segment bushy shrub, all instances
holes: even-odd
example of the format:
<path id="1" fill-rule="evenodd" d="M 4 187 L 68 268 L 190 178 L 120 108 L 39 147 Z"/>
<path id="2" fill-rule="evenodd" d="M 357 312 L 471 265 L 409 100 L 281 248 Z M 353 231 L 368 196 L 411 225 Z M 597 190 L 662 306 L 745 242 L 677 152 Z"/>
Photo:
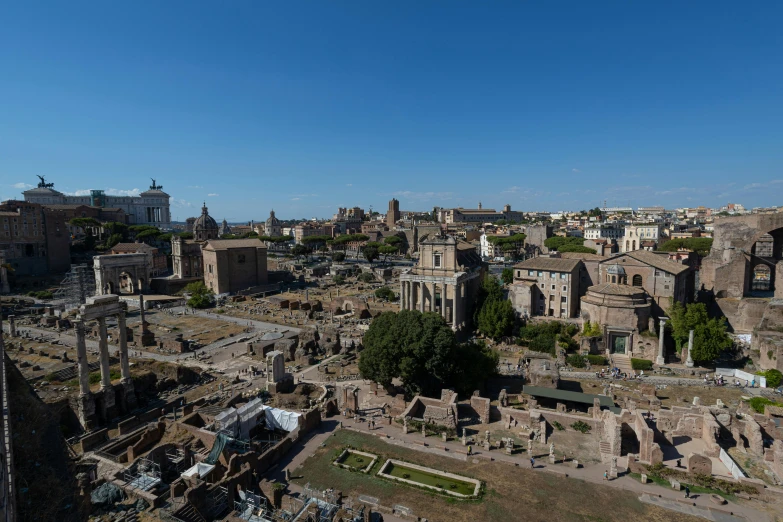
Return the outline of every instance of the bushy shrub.
<path id="1" fill-rule="evenodd" d="M 554 428 L 559 431 L 563 431 L 565 429 L 563 425 L 557 421 L 552 421 L 552 423 L 551 423 Z"/>
<path id="2" fill-rule="evenodd" d="M 599 355 L 586 355 L 587 359 L 591 365 L 604 366 L 608 365 L 608 361 L 606 357 Z"/>
<path id="3" fill-rule="evenodd" d="M 360 274 L 358 278 L 358 280 L 364 283 L 371 283 L 375 281 L 376 280 L 375 275 L 370 272 L 365 272 L 361 274 Z"/>
<path id="4" fill-rule="evenodd" d="M 750 407 L 755 411 L 759 413 L 763 414 L 766 405 L 777 406 L 783 406 L 783 404 L 777 403 L 765 397 L 752 397 L 748 402 Z"/>
<path id="5" fill-rule="evenodd" d="M 585 321 L 582 334 L 587 337 L 600 337 L 602 334 L 602 329 L 599 323 L 595 322 Z"/>
<path id="6" fill-rule="evenodd" d="M 31 291 L 27 293 L 28 296 L 43 300 L 48 300 L 53 298 L 54 296 L 52 292 L 47 290 L 43 290 L 39 291 Z"/>
<path id="7" fill-rule="evenodd" d="M 781 385 L 781 382 L 783 382 L 783 373 L 776 369 L 771 369 L 764 371 L 760 371 L 755 374 L 763 376 L 766 378 L 766 386 L 769 388 L 776 388 Z"/>
<path id="8" fill-rule="evenodd" d="M 528 342 L 528 348 L 530 350 L 554 355 L 555 351 L 555 345 L 556 339 L 554 335 L 540 334 Z"/>
<path id="9" fill-rule="evenodd" d="M 579 432 L 585 434 L 591 431 L 591 426 L 583 421 L 575 421 L 571 426 L 574 430 Z"/>
<path id="10" fill-rule="evenodd" d="M 578 349 L 578 343 L 571 337 L 566 334 L 560 334 L 558 337 L 558 345 L 567 351 L 574 351 Z"/>
<path id="11" fill-rule="evenodd" d="M 586 366 L 585 361 L 583 356 L 578 354 L 572 354 L 574 355 L 569 355 L 566 359 L 567 364 L 575 368 L 583 368 Z"/>
<path id="12" fill-rule="evenodd" d="M 647 371 L 652 370 L 653 366 L 653 362 L 651 360 L 643 359 L 631 358 L 631 365 L 633 369 L 639 371 L 639 370 L 643 371 Z"/>

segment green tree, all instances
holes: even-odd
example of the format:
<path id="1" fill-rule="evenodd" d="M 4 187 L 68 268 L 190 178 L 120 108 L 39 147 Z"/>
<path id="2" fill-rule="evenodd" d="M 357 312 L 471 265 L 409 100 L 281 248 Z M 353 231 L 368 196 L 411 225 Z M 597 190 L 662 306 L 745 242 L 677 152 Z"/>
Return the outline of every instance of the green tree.
<path id="1" fill-rule="evenodd" d="M 113 234 L 107 239 L 106 244 L 106 248 L 109 249 L 122 242 L 123 238 L 121 234 L 117 233 Z"/>
<path id="2" fill-rule="evenodd" d="M 187 302 L 187 306 L 194 308 L 206 308 L 212 305 L 214 296 L 214 292 L 210 289 L 201 281 L 197 281 L 189 284 L 185 287 L 185 292 L 189 294 L 190 296 Z"/>
<path id="3" fill-rule="evenodd" d="M 378 253 L 384 255 L 384 259 L 383 262 L 386 263 L 388 256 L 396 254 L 399 252 L 398 247 L 391 245 L 383 245 L 378 248 Z"/>
<path id="4" fill-rule="evenodd" d="M 398 250 L 403 244 L 403 239 L 398 236 L 389 236 L 384 239 L 384 243 L 387 245 L 398 247 Z"/>
<path id="5" fill-rule="evenodd" d="M 370 264 L 379 257 L 380 252 L 379 251 L 379 247 L 377 243 L 369 243 L 362 248 L 362 253 L 365 258 Z"/>
<path id="6" fill-rule="evenodd" d="M 111 235 L 120 234 L 121 240 L 117 242 L 127 241 L 128 235 L 128 225 L 120 222 L 108 222 L 103 224 L 103 228 L 108 231 Z"/>
<path id="7" fill-rule="evenodd" d="M 726 332 L 726 324 L 724 318 L 712 318 L 704 324 L 700 324 L 695 327 L 695 331 L 694 344 L 691 356 L 694 361 L 700 363 L 705 363 L 713 361 L 718 358 L 726 351 L 732 348 L 733 342 Z"/>
<path id="8" fill-rule="evenodd" d="M 475 388 L 477 381 L 482 381 L 496 370 L 497 360 L 485 350 L 477 347 L 461 346 L 456 342 L 453 331 L 439 314 L 405 310 L 398 313 L 385 312 L 373 320 L 363 340 L 365 348 L 360 357 L 359 366 L 362 377 L 376 381 L 387 389 L 395 378 L 399 378 L 409 395 L 421 394 L 426 395 L 436 394 L 444 387 L 454 387 L 461 393 Z"/>
<path id="9" fill-rule="evenodd" d="M 346 256 L 344 252 L 341 252 L 337 251 L 339 252 L 334 252 L 332 255 L 332 260 L 335 262 L 340 262 L 344 261 Z"/>
<path id="10" fill-rule="evenodd" d="M 514 311 L 510 301 L 504 297 L 501 284 L 496 277 L 489 276 L 483 281 L 481 290 L 479 293 L 480 304 L 477 310 L 476 323 L 478 330 L 489 338 L 496 339 L 510 334 L 514 324 Z"/>
<path id="11" fill-rule="evenodd" d="M 358 277 L 358 280 L 364 283 L 372 283 L 376 281 L 376 279 L 375 275 L 371 272 L 363 272 L 365 273 L 361 273 Z"/>
<path id="12" fill-rule="evenodd" d="M 297 244 L 291 249 L 291 253 L 298 258 L 300 257 L 309 255 L 313 251 L 309 247 L 303 244 Z"/>
<path id="13" fill-rule="evenodd" d="M 396 295 L 393 290 L 386 286 L 380 288 L 375 291 L 375 296 L 380 299 L 385 299 L 389 301 L 393 301 L 396 300 Z"/>
<path id="14" fill-rule="evenodd" d="M 513 281 L 513 269 L 511 268 L 504 268 L 501 275 L 501 278 L 504 284 L 508 285 L 512 283 Z"/>
<path id="15" fill-rule="evenodd" d="M 574 237 L 552 236 L 554 237 L 547 238 L 544 243 L 545 246 L 550 249 L 560 251 L 561 248 L 567 245 L 572 246 L 583 246 L 584 238 L 578 237 Z"/>
<path id="16" fill-rule="evenodd" d="M 195 238 L 192 232 L 181 232 L 177 234 L 177 235 L 184 240 L 191 239 Z"/>
<path id="17" fill-rule="evenodd" d="M 695 252 L 700 256 L 703 257 L 709 254 L 713 242 L 713 238 L 702 238 L 692 237 L 690 238 L 678 238 L 666 241 L 662 243 L 658 246 L 658 250 L 662 251 L 673 252 L 682 249 L 691 250 Z"/>
<path id="18" fill-rule="evenodd" d="M 572 245 L 566 244 L 559 247 L 558 251 L 562 253 L 570 252 L 583 253 L 596 254 L 597 252 L 596 250 L 591 248 L 580 245 L 570 244 Z"/>
<path id="19" fill-rule="evenodd" d="M 675 345 L 678 352 L 681 352 L 682 347 L 687 344 L 690 330 L 695 330 L 697 326 L 707 324 L 709 317 L 705 303 L 689 303 L 687 307 L 678 302 L 673 302 L 668 311 L 670 317 L 669 324 L 672 337 L 675 341 Z"/>
<path id="20" fill-rule="evenodd" d="M 135 237 L 136 239 L 146 243 L 149 243 L 155 240 L 161 235 L 161 231 L 156 227 L 152 227 L 141 231 L 137 233 Z"/>

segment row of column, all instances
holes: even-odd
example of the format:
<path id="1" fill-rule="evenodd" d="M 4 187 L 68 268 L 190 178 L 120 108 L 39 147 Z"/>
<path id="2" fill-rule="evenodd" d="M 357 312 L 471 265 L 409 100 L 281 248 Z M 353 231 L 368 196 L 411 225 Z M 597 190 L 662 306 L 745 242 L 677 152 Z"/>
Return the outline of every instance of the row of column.
<path id="1" fill-rule="evenodd" d="M 401 281 L 400 300 L 402 309 L 413 310 L 418 309 L 422 314 L 426 311 L 437 312 L 435 300 L 436 292 L 440 290 L 441 301 L 440 312 L 446 322 L 458 325 L 462 322 L 462 297 L 464 290 L 463 283 L 452 285 L 444 283 L 431 283 L 412 281 Z M 449 288 L 453 289 L 452 307 L 447 307 Z M 429 307 L 425 299 L 429 293 Z"/>
<path id="2" fill-rule="evenodd" d="M 90 394 L 89 375 L 89 369 L 87 357 L 87 350 L 85 332 L 85 323 L 81 320 L 75 321 L 78 369 L 79 375 L 80 395 L 84 396 Z M 101 390 L 111 387 L 110 366 L 106 317 L 97 318 L 99 325 L 99 344 L 101 379 Z M 129 367 L 125 312 L 118 313 L 119 349 L 122 383 L 131 382 L 131 377 Z"/>

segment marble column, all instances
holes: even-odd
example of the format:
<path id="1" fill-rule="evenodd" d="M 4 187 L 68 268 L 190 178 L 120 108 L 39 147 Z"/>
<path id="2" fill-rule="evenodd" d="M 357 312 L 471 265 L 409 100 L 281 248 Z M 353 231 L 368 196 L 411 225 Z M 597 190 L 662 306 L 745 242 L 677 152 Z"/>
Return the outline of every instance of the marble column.
<path id="1" fill-rule="evenodd" d="M 99 350 L 101 373 L 101 389 L 111 388 L 110 367 L 108 344 L 107 335 L 106 318 L 103 317 L 98 318 L 99 328 Z"/>
<path id="2" fill-rule="evenodd" d="M 665 325 L 668 318 L 662 317 L 660 319 L 659 346 L 658 356 L 656 360 L 656 364 L 661 365 L 665 365 L 664 347 Z"/>
<path id="3" fill-rule="evenodd" d="M 407 298 L 406 309 L 411 310 L 415 309 L 415 304 L 413 292 L 414 288 L 413 287 L 413 283 L 410 281 L 406 281 L 407 291 L 407 295 L 406 293 Z"/>
<path id="4" fill-rule="evenodd" d="M 418 285 L 420 303 L 419 301 L 420 311 L 422 313 L 424 313 L 425 309 L 425 283 L 423 282 L 419 282 Z"/>
<path id="5" fill-rule="evenodd" d="M 436 285 L 435 283 L 431 283 L 428 285 L 429 289 L 430 300 L 429 307 L 429 311 L 432 312 L 436 312 L 436 306 L 435 297 L 436 289 Z"/>
<path id="6" fill-rule="evenodd" d="M 449 285 L 443 284 L 441 286 L 441 312 L 442 316 L 447 323 L 448 321 L 447 304 L 448 286 Z"/>
<path id="7" fill-rule="evenodd" d="M 87 357 L 87 352 L 85 336 L 85 329 L 84 322 L 80 320 L 75 322 L 75 323 L 77 358 L 79 381 L 80 395 L 86 395 L 90 393 L 89 380 L 89 369 Z"/>
<path id="8" fill-rule="evenodd" d="M 14 315 L 10 315 L 8 316 L 9 326 L 9 336 L 13 338 L 17 336 L 16 326 L 15 321 L 15 317 Z"/>
<path id="9" fill-rule="evenodd" d="M 687 359 L 685 365 L 690 368 L 694 367 L 694 362 L 692 358 L 692 352 L 694 341 L 694 330 L 690 330 L 689 333 L 688 348 Z"/>
<path id="10" fill-rule="evenodd" d="M 129 366 L 127 342 L 126 321 L 125 311 L 118 314 L 118 334 L 120 338 L 119 341 L 119 353 L 121 368 L 122 382 L 125 383 L 131 380 Z"/>
<path id="11" fill-rule="evenodd" d="M 406 301 L 406 285 L 405 281 L 400 280 L 400 310 L 404 310 L 405 309 Z"/>
<path id="12" fill-rule="evenodd" d="M 455 329 L 458 328 L 462 320 L 461 315 L 462 284 L 458 282 L 458 284 L 454 286 L 453 316 L 453 325 Z"/>

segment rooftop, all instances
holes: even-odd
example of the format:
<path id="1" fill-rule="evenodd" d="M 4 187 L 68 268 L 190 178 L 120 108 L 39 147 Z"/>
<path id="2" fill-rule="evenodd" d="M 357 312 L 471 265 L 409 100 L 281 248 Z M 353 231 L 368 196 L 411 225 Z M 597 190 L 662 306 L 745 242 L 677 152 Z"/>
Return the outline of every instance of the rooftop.
<path id="1" fill-rule="evenodd" d="M 644 289 L 640 287 L 635 287 L 627 285 L 623 285 L 614 283 L 602 283 L 597 285 L 592 286 L 587 289 L 587 292 L 594 293 L 598 293 L 606 295 L 619 295 L 630 296 L 639 295 L 644 293 Z"/>
<path id="2" fill-rule="evenodd" d="M 582 260 L 578 259 L 550 258 L 546 257 L 536 257 L 514 265 L 514 268 L 521 269 L 526 269 L 547 271 L 570 272 L 576 268 Z"/>
<path id="3" fill-rule="evenodd" d="M 612 258 L 614 261 L 623 256 L 627 256 L 658 269 L 676 275 L 689 270 L 688 266 L 671 260 L 659 254 L 644 250 L 635 250 Z"/>
<path id="4" fill-rule="evenodd" d="M 598 399 L 602 408 L 608 409 L 614 413 L 618 414 L 621 412 L 620 408 L 616 407 L 610 397 L 603 395 L 597 395 L 571 391 L 556 389 L 525 385 L 523 388 L 523 393 L 537 397 L 542 397 L 565 401 L 574 402 L 592 405 L 594 403 L 594 399 Z"/>
<path id="5" fill-rule="evenodd" d="M 258 238 L 249 238 L 247 239 L 236 239 L 214 240 L 208 240 L 204 248 L 212 250 L 226 250 L 232 248 L 267 248 Z"/>

